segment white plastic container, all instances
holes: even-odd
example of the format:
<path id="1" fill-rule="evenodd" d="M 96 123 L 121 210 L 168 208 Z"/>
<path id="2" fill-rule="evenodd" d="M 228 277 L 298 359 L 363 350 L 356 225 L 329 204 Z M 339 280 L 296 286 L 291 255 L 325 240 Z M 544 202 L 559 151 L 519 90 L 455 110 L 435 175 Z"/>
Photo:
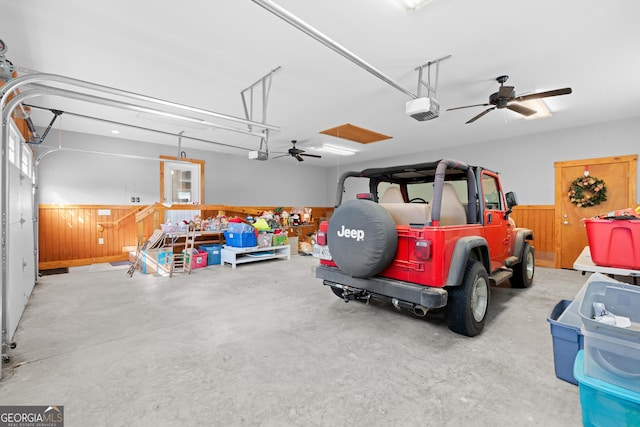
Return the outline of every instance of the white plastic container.
<path id="1" fill-rule="evenodd" d="M 593 280 L 587 286 L 579 308 L 579 313 L 583 322 L 582 332 L 584 336 L 584 361 L 585 375 L 640 393 L 640 287 L 620 282 L 614 282 L 610 280 L 605 281 Z M 631 322 L 631 326 L 627 328 L 619 327 L 594 320 L 593 302 L 603 303 L 607 311 L 617 316 L 623 316 L 629 318 Z"/>

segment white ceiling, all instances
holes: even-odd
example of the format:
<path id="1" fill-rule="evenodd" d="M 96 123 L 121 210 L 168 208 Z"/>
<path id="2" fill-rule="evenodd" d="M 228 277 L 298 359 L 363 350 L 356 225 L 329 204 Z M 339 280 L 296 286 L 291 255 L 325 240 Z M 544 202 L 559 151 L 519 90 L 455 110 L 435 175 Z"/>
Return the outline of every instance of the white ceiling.
<path id="1" fill-rule="evenodd" d="M 290 139 L 297 139 L 306 151 L 325 142 L 360 150 L 356 156 L 339 158 L 342 164 L 536 133 L 640 115 L 640 24 L 640 1 L 546 0 L 531 1 L 495 0 L 437 0 L 410 14 L 401 9 L 394 0 L 274 0 L 277 4 L 338 43 L 410 91 L 417 92 L 417 65 L 451 54 L 451 58 L 441 62 L 437 98 L 441 105 L 440 118 L 420 123 L 404 113 L 409 97 L 250 0 L 221 1 L 116 0 L 93 3 L 85 0 L 23 1 L 0 0 L 0 38 L 8 45 L 7 58 L 20 68 L 67 76 L 238 117 L 244 117 L 240 92 L 275 68 L 267 112 L 267 122 L 281 128 L 270 136 L 271 153 L 288 149 Z M 571 87 L 573 94 L 545 99 L 553 114 L 552 118 L 529 121 L 507 110 L 495 110 L 472 124 L 464 123 L 484 108 L 479 107 L 447 112 L 447 108 L 487 102 L 489 95 L 497 90 L 496 76 L 507 74 L 517 94 Z M 234 149 L 184 140 L 184 146 L 227 152 L 246 157 L 248 149 L 258 149 L 259 138 L 220 130 L 201 132 L 182 127 L 186 135 L 246 148 Z M 394 137 L 368 146 L 324 136 L 317 132 L 346 122 Z M 134 113 L 99 108 L 77 101 L 42 98 L 29 103 L 117 120 Z M 56 128 L 110 135 L 114 125 L 63 116 Z M 177 137 L 121 128 L 120 137 L 177 145 Z M 323 159 L 307 159 L 305 164 L 334 166 L 337 156 L 323 153 Z M 33 116 L 39 126 L 47 125 L 52 114 L 35 111 Z M 154 128 L 153 120 L 137 123 Z M 287 157 L 274 162 L 296 161 Z M 259 108 L 254 119 L 261 120 Z"/>

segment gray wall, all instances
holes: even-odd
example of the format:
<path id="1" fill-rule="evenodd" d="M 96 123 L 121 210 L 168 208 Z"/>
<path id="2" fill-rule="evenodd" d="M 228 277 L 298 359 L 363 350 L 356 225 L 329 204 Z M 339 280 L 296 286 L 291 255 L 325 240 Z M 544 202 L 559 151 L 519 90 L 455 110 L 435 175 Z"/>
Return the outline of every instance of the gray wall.
<path id="1" fill-rule="evenodd" d="M 389 158 L 378 161 L 347 165 L 337 168 L 332 168 L 327 175 L 327 190 L 326 197 L 329 205 L 334 205 L 337 176 L 344 171 L 401 164 L 409 164 L 437 160 L 441 158 L 452 158 L 471 164 L 481 165 L 500 172 L 506 191 L 516 191 L 520 205 L 553 205 L 555 201 L 555 173 L 554 162 L 622 155 L 637 155 L 640 150 L 640 115 L 631 118 L 522 137 L 498 140 L 472 145 L 453 147 L 446 149 L 420 152 L 414 155 Z M 636 200 L 640 200 L 640 184 L 637 189 Z M 636 179 L 640 179 L 640 167 Z"/>
<path id="2" fill-rule="evenodd" d="M 429 161 L 445 157 L 482 165 L 500 172 L 507 190 L 515 191 L 521 204 L 542 205 L 554 204 L 555 178 L 554 162 L 612 156 L 638 154 L 640 143 L 640 115 L 632 118 L 511 139 L 496 140 L 479 144 L 429 151 L 377 161 L 323 168 L 306 163 L 283 160 L 263 162 L 249 160 L 245 157 L 192 149 L 185 149 L 188 157 L 205 160 L 205 204 L 287 206 L 333 206 L 335 198 L 335 186 L 339 174 L 347 170 L 359 170 L 370 167 Z M 46 155 L 40 162 L 40 203 L 91 204 L 130 204 L 131 195 L 141 196 L 141 204 L 151 204 L 159 201 L 159 162 L 63 151 Z M 60 131 L 62 136 L 51 134 L 46 144 L 72 148 L 157 157 L 161 154 L 175 156 L 175 147 Z M 39 153 L 48 147 L 38 147 Z"/>
<path id="3" fill-rule="evenodd" d="M 133 159 L 107 155 L 68 151 L 58 151 L 42 156 L 39 167 L 39 204 L 131 204 L 131 196 L 140 196 L 140 204 L 152 204 L 160 201 L 159 173 L 160 162 L 152 160 Z M 292 159 L 264 162 L 248 160 L 245 156 L 236 156 L 185 148 L 187 157 L 205 161 L 205 204 L 286 206 L 325 206 L 326 169 L 314 166 L 310 162 L 300 163 Z M 140 156 L 157 158 L 161 155 L 176 156 L 176 147 L 83 134 L 73 132 L 53 131 L 44 145 L 38 147 L 38 154 L 59 145 L 66 148 L 115 153 L 125 153 Z"/>

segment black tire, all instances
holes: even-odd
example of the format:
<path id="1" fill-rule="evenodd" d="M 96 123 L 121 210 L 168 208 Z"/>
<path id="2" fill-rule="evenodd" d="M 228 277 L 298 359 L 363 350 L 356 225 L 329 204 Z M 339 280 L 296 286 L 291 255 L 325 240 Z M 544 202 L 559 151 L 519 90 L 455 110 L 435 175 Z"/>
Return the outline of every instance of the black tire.
<path id="1" fill-rule="evenodd" d="M 381 206 L 373 201 L 361 200 L 351 200 L 344 203 L 337 208 L 330 219 L 327 238 L 329 247 L 333 260 L 344 273 L 353 277 L 364 278 L 374 276 L 386 268 L 395 257 L 398 238 L 395 224 L 390 214 Z"/>
<path id="2" fill-rule="evenodd" d="M 467 262 L 465 273 L 462 284 L 458 287 L 449 289 L 449 301 L 447 307 L 447 316 L 449 324 L 449 329 L 459 334 L 471 337 L 478 335 L 483 329 L 490 300 L 489 279 L 485 268 L 481 262 L 473 260 Z"/>
<path id="3" fill-rule="evenodd" d="M 533 282 L 533 279 L 535 271 L 535 264 L 534 249 L 529 243 L 525 242 L 523 248 L 521 262 L 513 267 L 513 275 L 510 280 L 512 288 L 529 288 Z"/>

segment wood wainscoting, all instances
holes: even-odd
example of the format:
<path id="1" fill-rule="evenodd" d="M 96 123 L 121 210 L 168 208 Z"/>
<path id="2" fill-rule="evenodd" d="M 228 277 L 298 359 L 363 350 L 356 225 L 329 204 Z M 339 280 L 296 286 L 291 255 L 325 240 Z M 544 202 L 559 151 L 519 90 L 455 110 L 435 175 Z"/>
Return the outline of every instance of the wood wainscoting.
<path id="1" fill-rule="evenodd" d="M 39 205 L 38 237 L 39 266 L 40 270 L 128 260 L 128 251 L 135 250 L 140 229 L 145 240 L 159 226 L 153 222 L 158 220 L 152 215 L 145 217 L 140 224 L 136 224 L 136 215 L 148 206 L 85 205 Z M 556 251 L 554 245 L 555 234 L 554 225 L 554 205 L 524 205 L 515 207 L 511 215 L 518 226 L 532 229 L 534 233 L 534 243 L 537 266 L 555 268 Z M 216 216 L 222 210 L 228 217 L 254 215 L 274 207 L 249 206 L 201 205 L 202 217 Z M 317 227 L 318 219 L 330 217 L 334 208 L 322 207 L 312 207 L 312 216 Z M 292 209 L 285 206 L 285 210 Z"/>
<path id="2" fill-rule="evenodd" d="M 145 241 L 163 221 L 164 215 L 139 215 L 150 206 L 92 205 L 49 205 L 43 204 L 38 206 L 38 269 L 42 270 L 128 260 L 128 251 L 135 251 L 138 243 L 138 235 Z M 190 205 L 188 209 L 201 209 L 203 219 L 223 213 L 228 217 L 237 216 L 244 217 L 273 209 L 273 207 L 210 205 Z M 330 215 L 334 208 L 312 207 L 312 216 L 316 219 Z M 283 209 L 290 211 L 290 206 Z M 144 217 L 137 222 L 137 218 Z"/>
<path id="3" fill-rule="evenodd" d="M 145 206 L 83 205 L 40 205 L 38 209 L 38 249 L 39 261 L 38 265 L 40 270 L 128 260 L 128 249 L 137 247 L 137 226 L 134 214 Z M 152 221 L 147 219 L 145 226 L 145 235 L 150 236 L 153 229 Z"/>
<path id="4" fill-rule="evenodd" d="M 533 230 L 534 236 L 533 245 L 535 249 L 535 261 L 536 266 L 555 268 L 556 260 L 555 235 L 555 205 L 523 205 L 514 207 L 511 217 L 515 220 L 517 227 L 527 228 Z"/>

